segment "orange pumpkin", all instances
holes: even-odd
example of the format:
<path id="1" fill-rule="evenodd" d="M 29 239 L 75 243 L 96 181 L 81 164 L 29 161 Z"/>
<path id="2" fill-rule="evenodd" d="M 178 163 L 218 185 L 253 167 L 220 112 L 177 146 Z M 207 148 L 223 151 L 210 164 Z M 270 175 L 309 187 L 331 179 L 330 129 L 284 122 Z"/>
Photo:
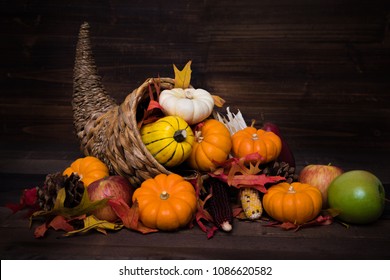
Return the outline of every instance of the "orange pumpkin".
<path id="1" fill-rule="evenodd" d="M 234 156 L 239 158 L 244 157 L 250 154 L 257 153 L 263 157 L 263 163 L 269 162 L 273 160 L 277 159 L 281 151 L 282 145 L 281 139 L 274 133 L 270 131 L 266 131 L 261 129 L 257 129 L 251 126 L 238 131 L 232 136 L 233 152 Z"/>
<path id="2" fill-rule="evenodd" d="M 142 223 L 147 227 L 170 231 L 175 230 L 188 224 L 191 220 L 196 210 L 197 204 L 197 200 L 194 188 L 191 183 L 185 180 L 182 176 L 175 174 L 160 174 L 155 177 L 145 180 L 138 189 L 135 190 L 132 198 L 133 202 L 137 200 L 139 207 L 139 217 Z"/>
<path id="3" fill-rule="evenodd" d="M 263 197 L 263 205 L 264 209 L 268 214 L 270 216 L 276 220 L 282 222 L 289 222 L 300 225 L 316 218 L 321 210 L 322 206 L 322 199 L 321 192 L 315 187 L 308 184 L 304 184 L 299 182 L 295 182 L 291 184 L 284 182 L 271 186 Z"/>
<path id="4" fill-rule="evenodd" d="M 201 171 L 212 171 L 216 169 L 218 163 L 225 161 L 229 155 L 232 147 L 232 143 L 230 133 L 226 126 L 218 120 L 212 119 L 208 119 L 200 126 L 195 131 L 195 141 L 193 145 L 192 151 L 188 159 L 188 164 L 194 169 Z"/>
<path id="5" fill-rule="evenodd" d="M 88 156 L 86 157 L 77 159 L 67 168 L 64 170 L 63 175 L 69 176 L 73 173 L 75 173 L 79 176 L 81 181 L 83 182 L 85 187 L 89 186 L 93 182 L 99 179 L 109 176 L 109 171 L 107 166 L 101 161 L 97 158 L 92 156 Z"/>

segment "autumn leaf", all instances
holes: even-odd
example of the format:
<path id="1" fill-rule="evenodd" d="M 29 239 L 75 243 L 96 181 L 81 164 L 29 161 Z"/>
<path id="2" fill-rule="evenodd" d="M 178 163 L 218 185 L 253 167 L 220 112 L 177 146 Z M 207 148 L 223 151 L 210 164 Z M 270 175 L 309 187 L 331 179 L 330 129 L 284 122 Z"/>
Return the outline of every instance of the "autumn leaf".
<path id="1" fill-rule="evenodd" d="M 57 214 L 50 222 L 46 222 L 43 224 L 37 227 L 34 232 L 34 236 L 35 238 L 39 238 L 43 237 L 48 229 L 52 228 L 55 230 L 73 231 L 75 229 L 74 228 L 65 217 L 58 215 Z"/>
<path id="2" fill-rule="evenodd" d="M 303 228 L 311 227 L 316 226 L 322 226 L 331 225 L 333 222 L 333 217 L 330 215 L 319 215 L 314 219 L 310 221 L 303 224 L 298 225 L 291 222 L 280 222 L 274 221 L 276 222 L 271 222 L 264 226 L 272 227 L 276 227 L 280 228 L 284 230 L 292 230 L 297 231 Z"/>
<path id="3" fill-rule="evenodd" d="M 134 201 L 131 208 L 123 199 L 110 199 L 109 204 L 114 211 L 121 220 L 126 228 L 140 232 L 144 234 L 149 233 L 156 232 L 159 230 L 146 227 L 139 219 L 139 211 L 138 202 Z"/>
<path id="4" fill-rule="evenodd" d="M 29 209 L 33 211 L 31 213 L 30 210 L 28 216 L 29 216 L 35 211 L 39 208 L 37 196 L 37 187 L 32 187 L 34 188 L 24 189 L 18 203 L 6 203 L 5 207 L 9 208 L 11 210 L 15 213 L 26 208 L 31 208 Z"/>
<path id="5" fill-rule="evenodd" d="M 214 104 L 218 107 L 222 108 L 226 101 L 222 98 L 221 97 L 216 95 L 212 95 L 213 101 L 214 99 Z"/>
<path id="6" fill-rule="evenodd" d="M 97 218 L 93 215 L 89 215 L 83 219 L 84 225 L 84 227 L 80 229 L 76 230 L 69 231 L 63 235 L 66 236 L 72 236 L 78 234 L 82 234 L 94 229 L 99 232 L 105 234 L 107 234 L 107 230 L 116 231 L 117 231 L 123 228 L 123 225 L 119 223 L 115 223 L 109 222 L 105 220 L 101 220 Z"/>
<path id="7" fill-rule="evenodd" d="M 262 161 L 262 157 L 258 153 L 254 153 L 242 158 L 231 158 L 223 163 L 220 164 L 221 167 L 208 175 L 217 178 L 231 186 L 238 188 L 249 187 L 254 188 L 258 190 L 263 193 L 268 192 L 264 185 L 276 183 L 284 180 L 287 178 L 280 176 L 269 176 L 265 174 L 258 174 L 261 170 L 259 166 Z M 249 163 L 249 167 L 245 163 L 249 161 L 254 163 Z"/>
<path id="8" fill-rule="evenodd" d="M 160 93 L 161 93 L 160 84 L 160 79 L 153 79 L 152 83 L 149 83 L 148 88 L 149 98 L 149 102 L 146 109 L 144 109 L 143 115 L 140 121 L 138 121 L 137 125 L 139 129 L 143 126 L 142 125 L 154 122 L 160 118 L 164 115 L 162 109 L 162 108 L 158 101 Z"/>
<path id="9" fill-rule="evenodd" d="M 65 188 L 61 188 L 58 192 L 55 203 L 53 209 L 48 211 L 42 210 L 37 211 L 32 214 L 31 218 L 38 217 L 47 217 L 54 216 L 58 215 L 63 216 L 66 218 L 70 218 L 72 217 L 90 213 L 94 210 L 102 207 L 106 205 L 108 198 L 92 202 L 90 201 L 87 190 L 85 188 L 83 194 L 80 204 L 72 208 L 68 208 L 64 206 L 64 203 L 66 196 Z"/>
<path id="10" fill-rule="evenodd" d="M 192 60 L 188 61 L 183 70 L 179 70 L 174 63 L 173 65 L 175 77 L 175 82 L 174 87 L 177 88 L 181 88 L 185 89 L 189 87 L 190 86 L 191 76 L 191 66 Z"/>
<path id="11" fill-rule="evenodd" d="M 202 231 L 206 233 L 208 239 L 212 238 L 217 230 L 218 230 L 218 227 L 214 224 L 214 220 L 208 211 L 204 207 L 207 201 L 213 195 L 209 194 L 208 194 L 204 200 L 198 197 L 197 206 L 197 211 L 195 215 L 195 219 L 198 225 Z"/>

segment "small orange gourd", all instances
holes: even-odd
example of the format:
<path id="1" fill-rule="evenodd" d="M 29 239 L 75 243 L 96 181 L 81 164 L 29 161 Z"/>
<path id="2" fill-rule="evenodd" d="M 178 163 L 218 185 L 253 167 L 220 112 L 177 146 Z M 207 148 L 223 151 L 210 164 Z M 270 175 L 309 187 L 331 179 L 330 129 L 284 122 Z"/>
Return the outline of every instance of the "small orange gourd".
<path id="1" fill-rule="evenodd" d="M 218 120 L 212 119 L 208 119 L 195 130 L 195 139 L 191 153 L 188 159 L 188 163 L 193 169 L 201 171 L 212 171 L 216 169 L 218 163 L 225 161 L 229 155 L 232 147 L 232 143 L 230 133 L 226 126 Z"/>
<path id="2" fill-rule="evenodd" d="M 262 163 L 266 163 L 275 160 L 279 156 L 282 147 L 282 143 L 280 137 L 271 131 L 267 131 L 250 126 L 238 131 L 232 136 L 233 152 L 234 156 L 239 158 L 244 157 L 248 155 L 253 153 L 257 153 L 263 157 Z"/>
<path id="3" fill-rule="evenodd" d="M 188 224 L 191 220 L 196 210 L 197 204 L 196 194 L 193 186 L 180 175 L 172 173 L 168 175 L 164 174 L 160 174 L 152 178 L 145 180 L 138 189 L 135 190 L 132 198 L 133 202 L 137 200 L 139 207 L 139 217 L 142 223 L 147 227 L 167 231 L 173 231 Z"/>
<path id="4" fill-rule="evenodd" d="M 83 182 L 85 187 L 87 187 L 93 182 L 99 179 L 109 176 L 109 170 L 106 164 L 105 164 L 97 158 L 92 156 L 86 156 L 86 157 L 75 160 L 69 167 L 64 170 L 63 175 L 69 176 L 73 173 L 75 173 L 79 176 L 81 181 Z"/>
<path id="5" fill-rule="evenodd" d="M 282 222 L 290 222 L 298 225 L 303 224 L 316 218 L 321 210 L 322 206 L 322 199 L 321 192 L 315 187 L 308 184 L 304 184 L 299 182 L 295 182 L 291 184 L 284 182 L 271 186 L 263 197 L 263 205 L 264 209 L 268 214 L 270 216 L 276 220 Z"/>

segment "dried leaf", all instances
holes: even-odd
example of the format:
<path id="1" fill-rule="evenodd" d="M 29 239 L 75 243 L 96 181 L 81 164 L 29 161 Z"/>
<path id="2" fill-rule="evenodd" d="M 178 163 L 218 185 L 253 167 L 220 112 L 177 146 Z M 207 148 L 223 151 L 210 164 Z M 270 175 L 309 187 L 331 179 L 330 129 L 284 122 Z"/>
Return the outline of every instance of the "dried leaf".
<path id="1" fill-rule="evenodd" d="M 214 222 L 210 214 L 203 208 L 202 209 L 198 209 L 198 210 L 195 216 L 196 221 L 201 230 L 206 233 L 207 238 L 209 239 L 213 237 L 218 228 L 214 223 Z"/>
<path id="2" fill-rule="evenodd" d="M 195 214 L 195 220 L 197 224 L 202 231 L 206 233 L 207 238 L 209 239 L 213 237 L 215 233 L 219 228 L 215 225 L 214 220 L 210 214 L 205 208 L 206 201 L 211 198 L 212 194 L 207 194 L 205 198 L 201 199 L 202 193 L 205 193 L 203 185 L 203 180 L 201 174 L 197 173 L 197 176 L 191 182 L 195 189 L 197 198 L 197 210 Z"/>
<path id="3" fill-rule="evenodd" d="M 139 209 L 137 200 L 134 202 L 131 208 L 129 206 L 123 199 L 110 199 L 109 204 L 117 215 L 121 220 L 126 228 L 140 232 L 144 234 L 149 233 L 156 232 L 159 230 L 146 227 L 139 219 Z"/>
<path id="4" fill-rule="evenodd" d="M 44 236 L 48 229 L 52 228 L 55 230 L 63 230 L 68 232 L 74 230 L 74 228 L 65 217 L 58 215 L 57 214 L 50 222 L 46 222 L 40 226 L 37 227 L 34 232 L 34 237 L 36 238 L 40 238 Z"/>
<path id="5" fill-rule="evenodd" d="M 216 95 L 212 95 L 213 101 L 214 99 L 214 104 L 218 107 L 222 108 L 226 101 L 222 98 L 221 97 Z"/>
<path id="6" fill-rule="evenodd" d="M 5 206 L 10 209 L 15 213 L 27 207 L 31 208 L 35 211 L 39 208 L 38 204 L 37 195 L 37 187 L 32 187 L 34 188 L 24 189 L 20 198 L 19 203 L 7 203 Z"/>
<path id="7" fill-rule="evenodd" d="M 284 180 L 287 178 L 280 176 L 270 176 L 263 174 L 258 174 L 261 170 L 259 167 L 262 161 L 262 157 L 257 153 L 254 153 L 242 158 L 231 158 L 223 163 L 220 164 L 221 168 L 220 168 L 208 175 L 219 179 L 225 182 L 230 186 L 233 186 L 237 188 L 248 187 L 254 188 L 258 190 L 263 193 L 267 192 L 265 185 L 270 184 L 276 183 Z M 248 167 L 245 162 L 250 162 Z"/>
<path id="8" fill-rule="evenodd" d="M 180 71 L 176 66 L 177 65 L 173 65 L 175 77 L 175 83 L 174 87 L 177 88 L 181 88 L 185 89 L 189 87 L 190 86 L 191 74 L 191 66 L 192 60 L 188 61 L 184 68 Z"/>
<path id="9" fill-rule="evenodd" d="M 333 223 L 333 217 L 329 215 L 319 215 L 316 219 L 300 225 L 289 222 L 271 222 L 264 226 L 277 227 L 278 227 L 285 230 L 292 230 L 297 231 L 303 228 L 315 226 L 322 226 L 329 225 Z"/>
<path id="10" fill-rule="evenodd" d="M 159 81 L 157 81 L 157 83 L 154 79 L 153 82 L 154 91 L 151 84 L 148 85 L 149 95 L 149 101 L 147 109 L 145 110 L 141 120 L 137 123 L 138 128 L 141 128 L 142 125 L 153 122 L 157 120 L 163 116 L 162 108 L 158 101 L 159 96 L 160 92 L 160 88 Z"/>
<path id="11" fill-rule="evenodd" d="M 233 213 L 233 217 L 240 219 L 247 219 L 247 218 L 243 210 L 241 205 L 234 205 L 232 208 Z"/>
<path id="12" fill-rule="evenodd" d="M 118 223 L 114 223 L 103 220 L 101 220 L 97 218 L 93 215 L 89 215 L 83 219 L 84 225 L 84 227 L 80 229 L 76 230 L 69 231 L 63 235 L 66 236 L 71 236 L 73 235 L 85 233 L 93 229 L 94 229 L 104 234 L 107 234 L 106 230 L 117 231 L 123 228 L 123 225 Z"/>
<path id="13" fill-rule="evenodd" d="M 37 227 L 34 232 L 34 237 L 36 238 L 40 238 L 44 236 L 46 232 L 49 228 L 47 224 L 45 223 L 43 223 L 43 224 Z"/>
<path id="14" fill-rule="evenodd" d="M 68 208 L 64 206 L 64 202 L 66 197 L 66 193 L 64 187 L 58 191 L 56 200 L 53 209 L 49 211 L 42 210 L 34 212 L 32 215 L 32 218 L 37 217 L 47 217 L 59 215 L 64 217 L 69 218 L 82 215 L 91 213 L 92 211 L 105 206 L 107 202 L 108 198 L 92 202 L 90 201 L 87 190 L 85 188 L 84 190 L 81 202 L 78 206 L 72 208 Z"/>

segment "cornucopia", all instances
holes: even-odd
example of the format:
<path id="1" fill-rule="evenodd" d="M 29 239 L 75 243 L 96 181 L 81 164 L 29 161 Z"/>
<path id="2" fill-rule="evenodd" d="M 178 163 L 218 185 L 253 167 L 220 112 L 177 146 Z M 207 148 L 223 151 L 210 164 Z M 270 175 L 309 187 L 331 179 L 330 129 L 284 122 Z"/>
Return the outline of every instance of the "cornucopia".
<path id="1" fill-rule="evenodd" d="M 297 229 L 307 226 L 331 224 L 334 216 L 339 214 L 338 209 L 325 209 L 324 193 L 332 180 L 344 172 L 330 166 L 322 168 L 329 175 L 326 179 L 314 171 L 313 176 L 327 185 L 319 187 L 304 181 L 296 175 L 294 155 L 275 124 L 267 122 L 259 129 L 255 127 L 255 121 L 249 127 L 240 111 L 236 114 L 231 113 L 228 106 L 226 116 L 214 111 L 214 104 L 223 108 L 224 100 L 218 96 L 209 94 L 206 90 L 193 88 L 190 82 L 191 73 L 190 62 L 180 72 L 174 64 L 175 78 L 163 77 L 149 78 L 127 96 L 121 104 L 117 104 L 104 88 L 93 57 L 88 23 L 83 23 L 80 28 L 75 58 L 72 105 L 74 126 L 84 157 L 77 159 L 62 172 L 48 175 L 42 186 L 24 190 L 19 205 L 8 205 L 15 211 L 27 206 L 34 208 L 30 218 L 44 218 L 44 223 L 35 230 L 35 237 L 42 237 L 49 228 L 60 229 L 71 235 L 95 229 L 104 233 L 108 230 L 118 230 L 124 227 L 144 233 L 154 232 L 160 230 L 175 230 L 196 224 L 211 238 L 216 230 L 232 231 L 233 218 L 254 222 L 265 220 L 268 226 L 276 226 L 286 229 Z M 384 202 L 384 190 L 377 196 L 381 198 Z M 382 203 L 378 213 L 384 212 Z"/>

